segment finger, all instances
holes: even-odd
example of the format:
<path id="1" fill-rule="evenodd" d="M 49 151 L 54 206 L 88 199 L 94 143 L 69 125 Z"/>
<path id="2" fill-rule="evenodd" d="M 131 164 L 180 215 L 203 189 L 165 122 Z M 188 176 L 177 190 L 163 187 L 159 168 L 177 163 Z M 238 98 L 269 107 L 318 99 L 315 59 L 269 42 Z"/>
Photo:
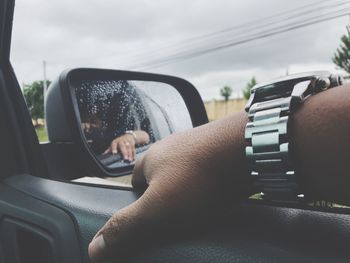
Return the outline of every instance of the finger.
<path id="1" fill-rule="evenodd" d="M 147 182 L 145 177 L 143 173 L 144 167 L 144 156 L 142 156 L 136 161 L 133 172 L 132 179 L 132 183 L 133 187 L 137 190 L 145 190 L 147 186 Z"/>
<path id="2" fill-rule="evenodd" d="M 156 196 L 150 193 L 145 193 L 142 197 L 132 204 L 120 210 L 111 217 L 94 238 L 90 244 L 88 249 L 89 257 L 94 261 L 103 261 L 113 256 L 114 258 L 121 257 L 125 253 L 127 249 L 130 249 L 136 246 L 145 240 L 153 228 L 156 228 L 157 217 L 158 212 L 151 208 L 149 204 Z M 132 238 L 136 236 L 138 238 Z"/>
<path id="3" fill-rule="evenodd" d="M 128 160 L 131 162 L 133 160 L 132 147 L 129 143 L 127 147 L 128 156 Z"/>
<path id="4" fill-rule="evenodd" d="M 118 142 L 113 141 L 111 144 L 111 146 L 110 146 L 112 154 L 117 154 L 118 152 Z"/>
<path id="5" fill-rule="evenodd" d="M 109 147 L 102 153 L 105 154 L 111 153 L 112 149 L 111 151 L 111 147 Z"/>
<path id="6" fill-rule="evenodd" d="M 136 150 L 135 145 L 133 145 L 131 151 L 132 157 L 132 161 L 134 161 L 136 157 Z"/>
<path id="7" fill-rule="evenodd" d="M 185 234 L 189 225 L 193 227 L 193 223 L 196 219 L 198 203 L 201 199 L 191 198 L 194 200 L 190 206 L 184 201 L 194 192 L 190 191 L 183 195 L 178 195 L 178 199 L 173 197 L 179 192 L 179 188 L 165 185 L 161 180 L 154 179 L 143 195 L 135 202 L 128 206 L 116 212 L 101 229 L 89 245 L 88 251 L 90 258 L 94 261 L 102 261 L 113 257 L 114 260 L 119 260 L 125 256 L 130 256 L 131 250 L 138 251 L 135 248 L 147 246 L 151 240 L 155 241 L 163 235 L 170 236 L 174 233 L 178 233 L 184 229 Z M 204 211 L 208 211 L 206 206 Z"/>
<path id="8" fill-rule="evenodd" d="M 120 147 L 119 145 L 120 151 L 124 160 L 127 159 L 127 150 L 125 144 L 121 143 L 120 142 Z"/>

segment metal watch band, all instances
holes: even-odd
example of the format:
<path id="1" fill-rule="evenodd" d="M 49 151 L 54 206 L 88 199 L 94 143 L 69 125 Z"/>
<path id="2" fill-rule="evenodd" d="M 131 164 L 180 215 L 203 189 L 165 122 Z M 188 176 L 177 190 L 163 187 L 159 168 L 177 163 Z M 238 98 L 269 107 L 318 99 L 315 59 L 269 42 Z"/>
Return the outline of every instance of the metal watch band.
<path id="1" fill-rule="evenodd" d="M 290 135 L 288 127 L 289 123 L 290 115 L 298 104 L 299 104 L 307 97 L 311 95 L 343 83 L 342 78 L 332 75 L 328 73 L 322 72 L 322 74 L 303 75 L 293 76 L 268 85 L 259 85 L 256 89 L 252 88 L 252 93 L 246 108 L 248 112 L 249 121 L 246 126 L 245 134 L 246 144 L 246 154 L 250 167 L 250 172 L 254 179 L 254 185 L 257 191 L 262 193 L 264 199 L 273 201 L 294 202 L 304 197 L 297 185 L 296 178 L 296 172 L 290 154 Z"/>
<path id="2" fill-rule="evenodd" d="M 292 165 L 292 161 L 289 155 L 288 123 L 292 97 L 280 98 L 269 101 L 253 104 L 249 111 L 249 121 L 246 127 L 245 135 L 248 145 L 246 148 L 246 155 L 250 164 L 251 170 L 251 175 L 255 177 L 255 188 L 264 194 L 266 198 L 275 198 L 281 200 L 289 199 L 294 200 L 297 195 L 297 185 L 295 179 L 295 172 Z"/>

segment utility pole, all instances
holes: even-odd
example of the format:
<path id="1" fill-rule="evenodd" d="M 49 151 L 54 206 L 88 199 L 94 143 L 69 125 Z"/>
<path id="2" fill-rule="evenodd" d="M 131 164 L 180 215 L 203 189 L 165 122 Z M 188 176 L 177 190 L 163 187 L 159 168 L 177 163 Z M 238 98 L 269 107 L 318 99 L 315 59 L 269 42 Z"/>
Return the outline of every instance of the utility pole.
<path id="1" fill-rule="evenodd" d="M 43 101 L 44 105 L 43 104 L 44 112 L 44 119 L 46 119 L 45 113 L 46 112 L 45 109 L 46 101 L 47 85 L 46 68 L 46 62 L 47 61 L 43 60 L 43 95 L 44 97 Z M 45 131 L 46 129 L 46 120 L 45 121 Z"/>
<path id="2" fill-rule="evenodd" d="M 42 95 L 44 95 L 44 99 L 45 101 L 45 97 L 47 89 L 47 84 L 46 69 L 46 62 L 44 59 L 43 64 L 43 78 L 44 76 L 43 81 L 44 90 L 43 88 L 44 92 L 43 90 L 44 94 Z"/>

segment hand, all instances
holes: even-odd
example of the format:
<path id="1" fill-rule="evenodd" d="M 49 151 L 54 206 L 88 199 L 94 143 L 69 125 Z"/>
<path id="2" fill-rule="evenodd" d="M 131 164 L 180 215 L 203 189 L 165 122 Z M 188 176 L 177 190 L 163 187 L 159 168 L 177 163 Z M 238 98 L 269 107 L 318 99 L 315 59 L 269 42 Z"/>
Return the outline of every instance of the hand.
<path id="1" fill-rule="evenodd" d="M 88 122 L 84 123 L 85 122 L 81 123 L 81 129 L 84 131 L 85 135 L 89 134 L 92 128 L 96 128 L 97 126 L 91 123 Z M 94 140 L 88 139 L 87 138 L 87 143 L 90 145 L 92 145 L 93 141 Z"/>
<path id="2" fill-rule="evenodd" d="M 212 222 L 212 218 L 225 218 L 221 215 L 232 208 L 232 204 L 251 193 L 251 178 L 248 174 L 245 154 L 244 128 L 248 119 L 246 113 L 238 113 L 228 118 L 210 123 L 191 130 L 173 135 L 153 145 L 145 155 L 136 163 L 133 176 L 133 184 L 137 189 L 149 185 L 144 194 L 134 203 L 116 212 L 95 236 L 89 247 L 89 256 L 94 260 L 101 260 L 113 256 L 118 257 L 133 250 L 139 241 L 143 244 L 155 239 L 159 233 L 167 235 L 172 231 L 183 231 L 189 225 L 196 226 L 200 222 Z M 350 205 L 349 196 L 350 180 L 348 174 L 350 158 L 350 141 L 348 137 L 350 130 L 350 87 L 343 86 L 322 92 L 305 101 L 293 117 L 292 129 L 293 139 L 293 151 L 301 187 L 305 193 L 323 200 L 329 200 Z"/>
<path id="3" fill-rule="evenodd" d="M 85 132 L 89 132 L 91 127 L 91 123 L 81 123 L 81 129 Z"/>
<path id="4" fill-rule="evenodd" d="M 155 239 L 162 234 L 168 235 L 171 231 L 185 231 L 186 227 L 196 224 L 206 218 L 214 217 L 227 210 L 222 207 L 248 194 L 248 184 L 245 180 L 248 176 L 242 171 L 238 169 L 233 174 L 233 166 L 244 168 L 244 150 L 243 130 L 240 125 L 227 125 L 227 121 L 209 124 L 183 133 L 175 134 L 154 144 L 141 159 L 137 161 L 134 169 L 132 182 L 135 188 L 144 188 L 149 186 L 143 195 L 135 202 L 127 207 L 122 209 L 115 214 L 96 235 L 89 247 L 89 254 L 92 260 L 103 260 L 113 255 L 119 257 L 126 251 Z M 223 137 L 210 136 L 219 128 L 227 131 L 227 135 L 231 136 L 234 133 L 239 133 L 238 137 L 242 138 L 241 148 L 236 151 Z M 225 163 L 225 156 L 236 156 Z M 245 113 L 235 117 L 246 119 Z"/>
<path id="5" fill-rule="evenodd" d="M 135 158 L 135 143 L 136 143 L 132 135 L 130 134 L 125 134 L 121 136 L 116 138 L 111 142 L 109 147 L 105 150 L 104 154 L 110 153 L 115 154 L 120 153 L 122 156 L 124 160 L 133 161 Z"/>
<path id="6" fill-rule="evenodd" d="M 99 128 L 99 126 L 93 123 L 88 122 L 85 122 L 81 123 L 81 128 L 84 132 L 89 133 L 92 128 Z"/>

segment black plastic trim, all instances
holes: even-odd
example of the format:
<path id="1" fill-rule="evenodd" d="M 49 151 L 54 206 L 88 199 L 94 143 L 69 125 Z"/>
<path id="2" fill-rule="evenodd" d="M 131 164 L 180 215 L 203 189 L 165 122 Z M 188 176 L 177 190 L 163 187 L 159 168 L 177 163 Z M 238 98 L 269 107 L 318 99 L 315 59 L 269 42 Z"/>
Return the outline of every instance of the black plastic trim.
<path id="1" fill-rule="evenodd" d="M 49 174 L 39 146 L 38 140 L 23 96 L 14 72 L 9 60 L 11 43 L 12 26 L 13 20 L 14 4 L 14 0 L 5 0 L 0 2 L 0 79 L 0 85 L 2 101 L 2 111 L 4 111 L 7 116 L 7 125 L 2 128 L 9 130 L 13 137 L 13 144 L 12 149 L 16 154 L 16 165 L 15 170 L 20 173 L 29 173 L 48 178 Z"/>
<path id="2" fill-rule="evenodd" d="M 9 228 L 9 222 L 16 224 L 20 227 L 25 228 L 29 231 L 32 231 L 33 235 L 38 235 L 47 239 L 53 252 L 56 261 L 60 263 L 77 263 L 81 262 L 81 253 L 80 244 L 78 239 L 79 235 L 70 216 L 62 210 L 45 202 L 41 201 L 34 197 L 26 194 L 4 184 L 0 184 L 0 244 L 3 249 L 5 262 L 20 262 L 17 245 L 15 232 L 11 233 L 15 228 Z M 12 245 L 11 243 L 9 239 L 12 239 Z"/>
<path id="3" fill-rule="evenodd" d="M 14 6 L 14 1 L 8 0 L 4 0 L 0 2 L 0 65 L 6 64 L 9 60 L 10 48 L 11 41 L 12 27 L 13 14 Z"/>

